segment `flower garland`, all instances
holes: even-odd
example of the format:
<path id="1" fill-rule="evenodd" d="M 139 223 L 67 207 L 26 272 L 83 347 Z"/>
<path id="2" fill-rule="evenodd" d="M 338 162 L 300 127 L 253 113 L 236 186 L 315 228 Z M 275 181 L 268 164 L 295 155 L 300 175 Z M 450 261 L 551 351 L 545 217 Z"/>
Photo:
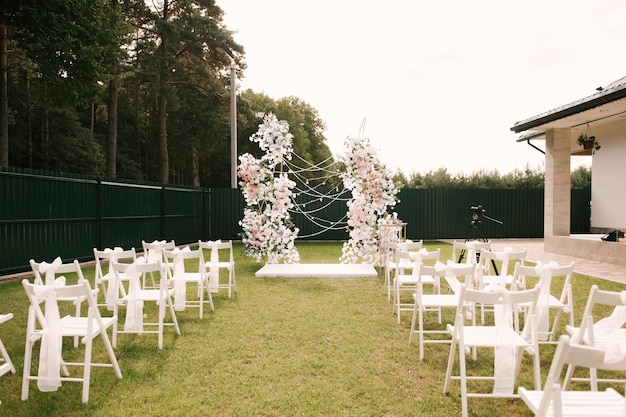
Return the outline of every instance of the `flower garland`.
<path id="1" fill-rule="evenodd" d="M 258 263 L 266 256 L 268 263 L 273 264 L 282 261 L 289 263 L 299 262 L 300 258 L 294 243 L 299 231 L 298 227 L 294 229 L 288 211 L 293 207 L 292 196 L 295 182 L 289 179 L 287 174 L 276 170 L 286 161 L 291 159 L 293 137 L 286 122 L 280 121 L 272 114 L 263 115 L 263 120 L 257 132 L 250 137 L 251 141 L 258 143 L 261 150 L 266 152 L 260 160 L 249 154 L 244 154 L 239 157 L 238 176 L 241 180 L 239 184 L 247 204 L 243 218 L 239 223 L 243 230 L 242 239 L 246 255 L 254 257 Z"/>
<path id="2" fill-rule="evenodd" d="M 351 190 L 353 199 L 347 203 L 348 209 L 348 225 L 350 238 L 343 246 L 340 261 L 344 263 L 356 263 L 360 260 L 365 263 L 377 263 L 379 259 L 379 243 L 382 239 L 377 223 L 380 219 L 388 217 L 387 208 L 395 206 L 397 200 L 396 196 L 399 190 L 391 177 L 391 173 L 380 163 L 376 150 L 371 147 L 368 139 L 362 139 L 348 138 L 346 142 L 346 153 L 341 159 L 347 169 L 342 175 L 344 187 Z"/>

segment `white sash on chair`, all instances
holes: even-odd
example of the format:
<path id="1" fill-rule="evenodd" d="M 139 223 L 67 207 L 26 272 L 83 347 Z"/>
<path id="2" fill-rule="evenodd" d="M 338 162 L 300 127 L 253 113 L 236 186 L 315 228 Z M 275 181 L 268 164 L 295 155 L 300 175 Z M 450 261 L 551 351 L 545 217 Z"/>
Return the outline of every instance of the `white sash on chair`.
<path id="1" fill-rule="evenodd" d="M 537 316 L 538 320 L 537 327 L 537 335 L 539 340 L 547 340 L 549 331 L 549 309 L 550 291 L 552 274 L 552 270 L 560 265 L 553 261 L 543 265 L 539 260 L 535 268 L 535 271 L 539 278 L 540 291 L 537 302 Z"/>
<path id="2" fill-rule="evenodd" d="M 175 292 L 174 293 L 174 306 L 176 311 L 181 311 L 185 310 L 186 300 L 186 283 L 184 278 L 185 272 L 183 253 L 187 253 L 191 252 L 189 246 L 184 247 L 183 249 L 175 248 L 171 251 L 174 255 L 173 275 Z"/>
<path id="3" fill-rule="evenodd" d="M 110 253 L 110 258 L 109 269 L 106 275 L 103 276 L 104 279 L 108 279 L 108 283 L 105 297 L 106 299 L 107 309 L 112 311 L 114 308 L 114 304 L 117 299 L 116 287 L 114 280 L 116 280 L 115 273 L 111 269 L 111 263 L 117 260 L 117 253 L 124 251 L 121 247 L 115 247 L 114 249 L 106 248 L 104 250 L 105 253 Z"/>
<path id="4" fill-rule="evenodd" d="M 451 274 L 451 270 L 453 265 L 457 265 L 452 261 L 448 261 L 446 265 L 441 262 L 437 262 L 434 266 L 435 270 L 440 273 L 445 271 L 445 276 L 446 280 L 454 293 L 457 295 L 461 288 L 461 284 L 457 277 Z"/>
<path id="5" fill-rule="evenodd" d="M 475 240 L 470 242 L 466 242 L 465 245 L 467 249 L 466 263 L 468 263 L 475 264 L 477 259 L 477 254 L 479 251 L 478 247 L 479 248 L 481 244 L 483 243 L 477 240 Z"/>
<path id="6" fill-rule="evenodd" d="M 213 293 L 217 293 L 219 285 L 219 257 L 218 250 L 216 244 L 222 243 L 220 239 L 216 241 L 208 241 L 207 243 L 211 248 L 210 260 L 209 264 L 210 268 L 209 283 L 209 290 Z"/>
<path id="7" fill-rule="evenodd" d="M 509 291 L 502 287 L 497 287 L 492 290 L 503 298 L 503 304 L 495 305 L 494 311 L 496 332 L 496 343 L 494 351 L 494 373 L 495 381 L 493 391 L 494 394 L 512 394 L 514 390 L 515 378 L 515 350 L 512 341 L 511 334 L 513 333 L 512 310 Z"/>
<path id="8" fill-rule="evenodd" d="M 58 257 L 50 264 L 44 261 L 39 264 L 39 270 L 40 274 L 44 274 L 44 285 L 53 285 L 55 280 L 55 274 L 58 267 L 62 265 L 62 261 L 60 257 Z"/>
<path id="9" fill-rule="evenodd" d="M 46 321 L 45 326 L 42 331 L 42 335 L 40 352 L 38 373 L 39 377 L 37 383 L 39 390 L 45 392 L 56 391 L 61 384 L 60 375 L 62 356 L 62 338 L 60 326 L 60 317 L 55 292 L 56 288 L 65 286 L 65 276 L 61 276 L 48 285 L 35 285 L 33 288 L 38 301 L 45 300 L 45 317 Z"/>
<path id="10" fill-rule="evenodd" d="M 500 274 L 498 280 L 500 286 L 505 287 L 506 285 L 506 278 L 508 274 L 508 270 L 509 258 L 510 253 L 513 252 L 513 248 L 509 247 L 505 247 L 502 252 L 495 252 L 494 254 L 497 260 L 501 261 L 501 267 Z"/>
<path id="11" fill-rule="evenodd" d="M 159 261 L 163 260 L 162 259 L 162 245 L 164 245 L 168 242 L 166 240 L 158 241 L 159 240 L 155 240 L 150 244 L 155 246 L 155 248 L 153 249 L 148 250 L 147 258 L 147 262 L 149 263 Z"/>
<path id="12" fill-rule="evenodd" d="M 135 265 L 131 265 L 126 269 L 125 274 L 126 279 L 129 281 L 129 291 L 127 296 L 126 315 L 124 327 L 124 331 L 136 331 L 140 332 L 143 331 L 143 308 L 144 304 L 142 300 L 136 300 L 137 293 L 140 289 L 140 278 Z M 138 258 L 136 262 L 143 262 L 143 258 Z"/>
<path id="13" fill-rule="evenodd" d="M 610 316 L 597 321 L 593 326 L 593 332 L 594 338 L 605 336 L 621 328 L 626 322 L 626 291 L 621 291 L 621 300 L 624 305 L 616 305 Z M 614 344 L 609 344 L 604 360 L 607 363 L 613 363 L 618 362 L 626 358 L 626 345 Z M 589 335 L 585 333 L 585 340 L 588 342 Z M 578 331 L 585 331 L 587 330 L 582 328 Z"/>

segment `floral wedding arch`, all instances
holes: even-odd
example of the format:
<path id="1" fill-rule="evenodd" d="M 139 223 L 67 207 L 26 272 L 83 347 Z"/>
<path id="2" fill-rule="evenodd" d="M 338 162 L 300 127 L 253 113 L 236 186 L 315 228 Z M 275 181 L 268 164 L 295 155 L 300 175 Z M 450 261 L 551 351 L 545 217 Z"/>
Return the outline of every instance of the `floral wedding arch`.
<path id="1" fill-rule="evenodd" d="M 259 261 L 267 257 L 267 263 L 298 263 L 300 258 L 295 242 L 300 230 L 294 226 L 289 213 L 297 205 L 294 195 L 295 182 L 289 178 L 290 169 L 283 171 L 290 163 L 293 153 L 292 142 L 293 136 L 286 121 L 279 121 L 274 114 L 265 114 L 257 132 L 250 137 L 251 141 L 256 142 L 265 154 L 259 159 L 249 154 L 244 154 L 239 157 L 238 177 L 247 206 L 244 210 L 244 216 L 240 223 L 245 254 Z M 340 261 L 344 263 L 378 263 L 379 242 L 390 237 L 383 235 L 390 229 L 378 227 L 383 223 L 399 222 L 396 215 L 389 216 L 386 208 L 396 206 L 398 188 L 391 178 L 391 174 L 380 162 L 376 151 L 367 139 L 349 138 L 345 141 L 346 153 L 339 158 L 346 168 L 345 172 L 333 172 L 342 177 L 344 188 L 351 192 L 352 196 L 346 203 L 348 207 L 346 227 L 349 231 L 349 239 L 343 246 Z M 337 193 L 334 198 L 338 198 L 343 193 Z"/>

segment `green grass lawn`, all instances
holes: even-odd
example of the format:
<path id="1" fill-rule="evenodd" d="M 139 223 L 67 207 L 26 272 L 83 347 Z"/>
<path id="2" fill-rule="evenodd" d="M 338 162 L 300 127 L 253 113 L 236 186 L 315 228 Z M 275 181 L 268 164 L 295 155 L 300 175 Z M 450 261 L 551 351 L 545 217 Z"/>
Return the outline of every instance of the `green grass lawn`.
<path id="1" fill-rule="evenodd" d="M 1 313 L 13 312 L 14 319 L 0 326 L 0 335 L 19 373 L 0 377 L 0 415 L 5 416 L 384 416 L 442 416 L 461 415 L 459 384 L 454 384 L 450 395 L 443 395 L 443 383 L 449 347 L 445 345 L 426 345 L 426 360 L 419 361 L 418 345 L 408 345 L 410 315 L 405 313 L 398 325 L 382 286 L 382 277 L 367 279 L 295 279 L 279 278 L 257 279 L 253 274 L 262 266 L 241 254 L 241 245 L 235 245 L 237 292 L 230 300 L 224 290 L 214 296 L 216 311 L 199 320 L 196 308 L 177 312 L 182 335 L 176 336 L 172 328 L 165 328 L 164 350 L 158 351 L 156 335 L 120 335 L 116 352 L 124 378 L 118 381 L 110 368 L 92 370 L 90 399 L 87 405 L 81 404 L 81 384 L 67 382 L 55 393 L 42 393 L 31 383 L 29 400 L 20 401 L 27 302 L 21 283 L 0 284 Z M 471 416 L 530 415 L 520 399 L 469 399 L 469 408 Z M 303 263 L 337 263 L 342 250 L 340 243 L 298 243 Z M 622 290 L 620 285 L 575 275 L 573 282 L 578 324 L 591 284 L 597 284 L 603 289 Z M 451 245 L 439 242 L 428 242 L 424 245 L 430 249 L 441 247 L 443 260 L 451 258 Z M 476 363 L 470 362 L 472 369 L 487 370 L 493 365 L 486 351 Z M 547 373 L 554 348 L 542 345 L 542 370 Z M 531 388 L 530 361 L 525 360 L 520 382 Z M 77 353 L 69 339 L 64 345 L 64 354 L 68 360 Z M 105 357 L 100 340 L 95 342 L 97 358 Z M 85 276 L 93 280 L 93 268 L 85 268 Z M 444 316 L 451 323 L 452 314 Z"/>

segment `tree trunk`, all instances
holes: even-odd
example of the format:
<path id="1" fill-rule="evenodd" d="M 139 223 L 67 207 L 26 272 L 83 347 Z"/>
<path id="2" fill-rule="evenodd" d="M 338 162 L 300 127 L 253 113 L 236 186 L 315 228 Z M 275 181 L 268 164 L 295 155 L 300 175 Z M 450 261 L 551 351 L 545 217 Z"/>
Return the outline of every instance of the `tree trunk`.
<path id="1" fill-rule="evenodd" d="M 43 159 L 43 169 L 50 169 L 50 159 L 49 126 L 49 113 L 47 97 L 47 85 L 44 84 L 43 89 L 44 93 L 42 94 L 44 95 L 41 113 L 42 120 L 41 121 L 41 136 Z"/>
<path id="2" fill-rule="evenodd" d="M 117 142 L 118 120 L 118 106 L 119 84 L 119 66 L 116 64 L 114 69 L 112 78 L 109 82 L 108 99 L 107 108 L 108 106 L 107 136 L 106 176 L 110 178 L 116 178 L 116 158 Z M 116 14 L 118 10 L 118 0 L 111 0 L 110 2 L 111 10 Z"/>
<path id="3" fill-rule="evenodd" d="M 197 150 L 194 146 L 192 149 L 192 168 L 193 186 L 196 187 L 200 187 L 199 169 L 198 154 Z"/>
<path id="4" fill-rule="evenodd" d="M 24 70 L 24 78 L 26 101 L 26 110 L 27 108 L 26 118 L 27 130 L 26 128 L 27 142 L 27 168 L 33 168 L 33 133 L 32 129 L 31 108 L 31 100 L 30 81 L 29 74 Z"/>
<path id="5" fill-rule="evenodd" d="M 169 158 L 167 144 L 167 82 L 169 77 L 169 73 L 168 60 L 169 62 L 168 52 L 169 40 L 168 29 L 164 26 L 161 30 L 161 53 L 160 72 L 158 94 L 158 115 L 159 155 L 160 161 L 159 174 L 159 181 L 162 183 L 168 183 L 169 177 Z M 168 0 L 163 1 L 163 18 L 167 21 L 169 14 L 169 7 Z"/>
<path id="6" fill-rule="evenodd" d="M 117 140 L 118 108 L 119 76 L 116 73 L 109 82 L 108 101 L 107 105 L 108 107 L 107 146 L 106 176 L 110 178 L 116 178 L 116 158 Z"/>
<path id="7" fill-rule="evenodd" d="M 7 24 L 1 24 L 0 27 L 0 166 L 9 166 L 8 129 L 8 92 L 7 85 L 8 81 L 7 76 Z"/>

